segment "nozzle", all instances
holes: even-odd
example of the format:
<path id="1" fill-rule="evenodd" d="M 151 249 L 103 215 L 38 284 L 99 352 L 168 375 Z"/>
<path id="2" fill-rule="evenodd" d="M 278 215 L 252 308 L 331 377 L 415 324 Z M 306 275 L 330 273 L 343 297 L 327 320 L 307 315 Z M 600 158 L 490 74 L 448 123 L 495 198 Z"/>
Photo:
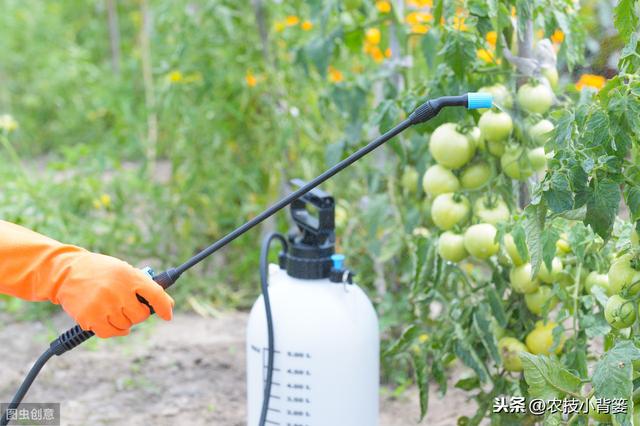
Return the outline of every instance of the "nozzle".
<path id="1" fill-rule="evenodd" d="M 425 122 L 436 116 L 442 108 L 452 106 L 463 106 L 468 108 L 466 109 L 492 108 L 492 95 L 488 93 L 480 93 L 472 92 L 458 96 L 446 96 L 430 100 L 419 106 L 409 117 L 410 120 L 413 125 Z"/>
<path id="2" fill-rule="evenodd" d="M 467 96 L 467 107 L 469 110 L 483 108 L 491 108 L 493 104 L 493 99 L 492 94 L 488 93 L 470 92 Z"/>

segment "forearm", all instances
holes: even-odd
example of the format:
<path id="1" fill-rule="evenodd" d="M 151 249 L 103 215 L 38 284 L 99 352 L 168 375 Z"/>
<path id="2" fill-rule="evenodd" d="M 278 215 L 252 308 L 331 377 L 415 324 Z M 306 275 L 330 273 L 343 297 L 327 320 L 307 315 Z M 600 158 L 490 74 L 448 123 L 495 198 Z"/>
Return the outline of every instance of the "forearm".
<path id="1" fill-rule="evenodd" d="M 70 245 L 66 245 L 17 225 L 0 220 L 0 292 L 32 301 L 39 301 L 48 300 L 58 303 L 56 299 L 57 289 L 71 269 L 72 263 L 79 253 L 86 252 L 84 249 Z"/>

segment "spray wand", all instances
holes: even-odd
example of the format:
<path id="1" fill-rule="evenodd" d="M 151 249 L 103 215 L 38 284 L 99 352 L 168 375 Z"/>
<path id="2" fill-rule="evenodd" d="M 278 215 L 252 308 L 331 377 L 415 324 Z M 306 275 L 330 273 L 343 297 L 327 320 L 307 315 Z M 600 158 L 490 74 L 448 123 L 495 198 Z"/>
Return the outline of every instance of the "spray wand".
<path id="1" fill-rule="evenodd" d="M 168 269 L 158 274 L 154 274 L 150 267 L 145 269 L 155 282 L 165 289 L 173 285 L 183 273 L 265 220 L 315 188 L 333 176 L 413 125 L 424 123 L 437 115 L 442 108 L 450 106 L 460 106 L 469 109 L 492 108 L 492 95 L 485 93 L 469 93 L 458 96 L 447 96 L 427 101 L 418 107 L 404 120 L 388 131 L 310 181 L 272 205 L 264 211 L 198 253 L 179 266 Z M 94 336 L 94 332 L 82 330 L 80 326 L 76 325 L 63 333 L 50 343 L 49 347 L 36 361 L 17 391 L 7 409 L 0 420 L 0 426 L 6 426 L 9 422 L 9 410 L 16 410 L 42 368 L 51 357 L 60 355 L 78 346 L 90 338 Z M 146 300 L 138 296 L 139 301 L 149 307 L 152 314 L 153 310 Z M 270 318 L 268 318 L 269 334 L 272 338 L 272 328 Z M 263 402 L 263 413 L 268 401 L 268 397 Z M 269 302 L 265 293 L 265 305 Z"/>

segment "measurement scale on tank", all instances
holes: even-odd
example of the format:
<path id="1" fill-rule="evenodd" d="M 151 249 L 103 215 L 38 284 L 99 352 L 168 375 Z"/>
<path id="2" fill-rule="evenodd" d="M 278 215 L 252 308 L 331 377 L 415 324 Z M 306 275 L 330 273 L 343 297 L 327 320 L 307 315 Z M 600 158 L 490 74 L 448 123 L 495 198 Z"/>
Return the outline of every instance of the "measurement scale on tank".
<path id="1" fill-rule="evenodd" d="M 310 422 L 312 415 L 311 410 L 312 386 L 310 382 L 312 376 L 312 372 L 308 364 L 312 358 L 311 353 L 300 351 L 282 351 L 276 350 L 274 354 L 274 362 L 272 388 L 269 407 L 269 416 L 266 423 L 278 426 L 311 426 Z M 268 348 L 262 348 L 263 384 L 266 383 L 268 352 Z M 283 369 L 280 365 L 284 364 L 278 361 L 283 357 L 287 360 L 283 363 L 288 367 Z"/>

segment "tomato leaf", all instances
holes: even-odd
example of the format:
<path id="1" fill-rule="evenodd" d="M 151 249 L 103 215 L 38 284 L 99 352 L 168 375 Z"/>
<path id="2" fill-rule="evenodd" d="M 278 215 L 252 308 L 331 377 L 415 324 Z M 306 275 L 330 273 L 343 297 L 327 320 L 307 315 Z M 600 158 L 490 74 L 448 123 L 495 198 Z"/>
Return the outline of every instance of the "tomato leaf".
<path id="1" fill-rule="evenodd" d="M 547 401 L 556 398 L 561 398 L 569 394 L 574 394 L 579 393 L 582 384 L 581 379 L 567 370 L 557 361 L 546 356 L 541 355 L 537 356 L 523 351 L 520 355 L 523 364 L 525 379 L 528 385 L 529 393 L 531 398 L 540 398 Z"/>
<path id="2" fill-rule="evenodd" d="M 640 187 L 634 186 L 626 186 L 624 192 L 624 198 L 630 212 L 630 219 L 633 221 L 637 221 L 640 217 Z"/>
<path id="3" fill-rule="evenodd" d="M 406 328 L 398 340 L 389 348 L 385 351 L 384 356 L 386 357 L 393 356 L 399 353 L 407 350 L 408 348 L 418 336 L 421 330 L 415 324 L 411 324 L 407 329 Z"/>
<path id="4" fill-rule="evenodd" d="M 532 269 L 531 267 L 532 276 L 536 275 L 540 267 L 543 256 L 542 232 L 544 228 L 547 208 L 544 202 L 537 205 L 530 205 L 526 207 L 524 212 L 525 216 L 525 225 L 524 225 L 531 261 Z"/>
<path id="5" fill-rule="evenodd" d="M 420 412 L 420 420 L 422 420 L 427 413 L 429 397 L 429 386 L 426 360 L 424 355 L 412 352 L 411 353 L 411 358 L 413 363 L 416 381 L 419 390 Z"/>
<path id="6" fill-rule="evenodd" d="M 581 317 L 580 321 L 581 327 L 585 332 L 587 337 L 590 339 L 605 335 L 611 331 L 611 327 L 601 315 L 597 316 L 593 315 L 586 315 Z M 605 298 L 605 304 L 606 302 L 606 297 L 601 287 L 594 286 L 595 289 L 596 287 Z"/>
<path id="7" fill-rule="evenodd" d="M 522 259 L 528 259 L 529 255 L 526 242 L 526 236 L 525 232 L 523 228 L 519 223 L 513 229 L 511 233 L 515 243 L 518 254 Z"/>
<path id="8" fill-rule="evenodd" d="M 481 340 L 483 345 L 491 357 L 497 365 L 500 365 L 501 359 L 497 347 L 497 343 L 494 335 L 492 331 L 491 323 L 488 317 L 485 306 L 480 304 L 473 314 L 473 324 L 475 329 Z"/>
<path id="9" fill-rule="evenodd" d="M 600 180 L 594 181 L 593 190 L 587 202 L 587 209 L 584 223 L 591 226 L 596 233 L 606 240 L 611 233 L 618 210 L 621 196 L 619 186 L 617 183 L 608 178 L 605 178 Z"/>
<path id="10" fill-rule="evenodd" d="M 636 0 L 619 0 L 614 11 L 614 23 L 616 28 L 624 40 L 628 40 L 630 35 L 638 29 L 638 15 L 636 12 Z"/>
<path id="11" fill-rule="evenodd" d="M 485 294 L 490 307 L 493 314 L 498 323 L 502 327 L 507 327 L 507 319 L 506 314 L 504 310 L 503 303 L 500 298 L 496 290 L 493 286 L 487 286 L 485 289 Z"/>
<path id="12" fill-rule="evenodd" d="M 464 32 L 456 31 L 458 32 L 449 32 L 445 44 L 438 54 L 442 57 L 458 79 L 463 80 L 475 58 L 475 45 L 472 39 Z"/>
<path id="13" fill-rule="evenodd" d="M 454 351 L 457 357 L 468 367 L 474 370 L 481 382 L 485 382 L 490 381 L 490 375 L 487 370 L 481 359 L 473 347 L 467 339 L 467 334 L 457 322 L 455 325 L 455 333 L 457 339 L 454 344 Z"/>
<path id="14" fill-rule="evenodd" d="M 619 341 L 612 349 L 605 353 L 601 360 L 595 364 L 592 380 L 596 398 L 624 399 L 630 402 L 632 401 L 633 385 L 633 368 L 632 361 L 640 359 L 640 349 L 636 348 L 631 341 Z M 631 424 L 631 414 L 633 406 L 630 404 L 626 413 L 617 413 L 613 415 L 620 424 Z"/>

